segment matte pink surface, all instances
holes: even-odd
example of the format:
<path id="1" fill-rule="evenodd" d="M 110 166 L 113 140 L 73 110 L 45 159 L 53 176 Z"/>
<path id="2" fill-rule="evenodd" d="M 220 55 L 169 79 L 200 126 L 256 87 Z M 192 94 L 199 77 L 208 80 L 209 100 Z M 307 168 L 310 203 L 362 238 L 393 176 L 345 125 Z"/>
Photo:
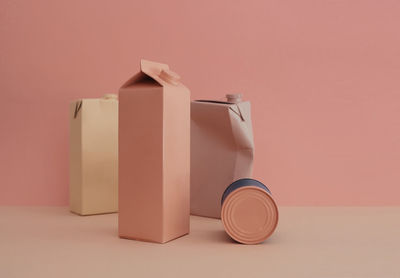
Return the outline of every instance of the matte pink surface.
<path id="1" fill-rule="evenodd" d="M 1 97 L 0 122 L 0 204 L 30 204 L 66 205 L 68 197 L 68 102 L 77 98 L 99 97 L 106 93 L 116 93 L 120 84 L 138 69 L 140 57 L 167 63 L 182 75 L 182 81 L 192 90 L 192 99 L 222 99 L 226 93 L 242 92 L 252 103 L 256 152 L 254 178 L 261 180 L 271 188 L 278 205 L 400 205 L 400 199 L 400 42 L 400 3 L 396 1 L 177 1 L 9 1 L 0 1 L 0 89 Z"/>
<path id="2" fill-rule="evenodd" d="M 117 214 L 98 215 L 87 217 L 79 217 L 70 213 L 66 207 L 41 207 L 0 207 L 0 278 L 62 278 L 159 277 L 172 278 L 179 277 L 202 278 L 209 277 L 250 278 L 285 278 L 289 277 L 306 278 L 399 278 L 400 237 L 400 207 L 280 207 L 281 219 L 275 233 L 262 244 L 250 246 L 233 242 L 225 232 L 221 220 L 191 216 L 191 230 L 190 234 L 164 245 L 130 240 L 119 239 L 117 235 Z"/>

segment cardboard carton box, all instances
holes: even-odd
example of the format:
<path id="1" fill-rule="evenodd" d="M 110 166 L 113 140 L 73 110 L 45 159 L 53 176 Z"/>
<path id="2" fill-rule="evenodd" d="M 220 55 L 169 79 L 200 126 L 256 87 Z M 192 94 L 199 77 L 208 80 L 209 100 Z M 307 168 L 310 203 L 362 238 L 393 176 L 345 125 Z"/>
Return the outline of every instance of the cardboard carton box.
<path id="1" fill-rule="evenodd" d="M 70 210 L 81 215 L 86 215 L 117 212 L 118 208 L 118 105 L 117 96 L 109 94 L 99 99 L 84 99 L 72 102 L 70 108 Z"/>
<path id="2" fill-rule="evenodd" d="M 179 80 L 179 75 L 169 70 L 168 65 L 142 60 L 141 65 L 141 71 L 129 80 L 121 87 L 119 97 L 119 236 L 124 238 L 163 243 L 189 233 L 190 197 L 190 92 Z"/>
<path id="3" fill-rule="evenodd" d="M 241 101 L 241 95 L 237 94 L 227 95 L 227 102 L 202 100 L 196 101 L 192 101 L 191 106 L 191 213 L 195 215 L 217 218 L 220 218 L 221 206 L 221 198 L 224 191 L 232 182 L 242 178 L 251 178 L 253 165 L 254 147 L 251 117 L 251 111 L 250 102 L 246 101 Z"/>

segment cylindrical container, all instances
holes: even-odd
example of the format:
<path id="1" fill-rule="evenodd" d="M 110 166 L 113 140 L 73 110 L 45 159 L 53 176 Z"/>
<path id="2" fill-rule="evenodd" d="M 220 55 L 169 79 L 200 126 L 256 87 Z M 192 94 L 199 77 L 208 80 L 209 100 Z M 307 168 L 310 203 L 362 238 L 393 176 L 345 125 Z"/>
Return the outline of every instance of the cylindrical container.
<path id="1" fill-rule="evenodd" d="M 237 180 L 228 186 L 222 196 L 221 205 L 222 203 L 221 217 L 224 227 L 229 236 L 240 243 L 247 244 L 255 244 L 260 243 L 267 239 L 274 231 L 278 222 L 278 209 L 269 189 L 262 183 L 253 179 L 246 178 Z"/>

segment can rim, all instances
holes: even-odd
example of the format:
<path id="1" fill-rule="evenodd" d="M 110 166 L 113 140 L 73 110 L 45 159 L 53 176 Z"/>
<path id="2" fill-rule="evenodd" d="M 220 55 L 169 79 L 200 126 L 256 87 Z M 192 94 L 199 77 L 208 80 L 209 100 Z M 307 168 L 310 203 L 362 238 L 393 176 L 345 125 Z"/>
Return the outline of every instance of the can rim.
<path id="1" fill-rule="evenodd" d="M 234 191 L 244 186 L 255 186 L 265 190 L 270 194 L 272 194 L 268 187 L 259 181 L 256 180 L 251 178 L 242 178 L 230 184 L 224 191 L 221 198 L 221 205 L 222 205 L 227 196 Z"/>

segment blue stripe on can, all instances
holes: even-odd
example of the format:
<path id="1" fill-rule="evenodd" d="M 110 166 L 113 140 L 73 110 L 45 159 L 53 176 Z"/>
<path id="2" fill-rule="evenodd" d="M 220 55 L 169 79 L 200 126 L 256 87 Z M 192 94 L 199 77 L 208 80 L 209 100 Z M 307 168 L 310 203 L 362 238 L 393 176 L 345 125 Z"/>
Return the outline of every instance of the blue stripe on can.
<path id="1" fill-rule="evenodd" d="M 271 191 L 262 183 L 254 179 L 246 178 L 242 178 L 244 179 L 240 179 L 230 184 L 225 190 L 222 196 L 221 202 L 221 206 L 222 205 L 227 196 L 232 192 L 239 188 L 246 186 L 255 186 L 267 191 L 270 195 L 271 193 Z"/>

